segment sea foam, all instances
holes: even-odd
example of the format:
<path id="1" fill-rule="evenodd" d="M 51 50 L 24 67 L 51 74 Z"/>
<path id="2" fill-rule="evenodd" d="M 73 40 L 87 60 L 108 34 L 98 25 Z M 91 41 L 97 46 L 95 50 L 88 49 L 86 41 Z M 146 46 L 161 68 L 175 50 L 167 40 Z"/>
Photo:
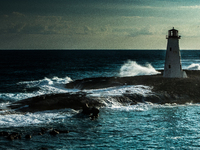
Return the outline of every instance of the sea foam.
<path id="1" fill-rule="evenodd" d="M 88 93 L 89 96 L 97 97 L 101 97 L 116 96 L 121 96 L 126 93 L 128 92 L 130 94 L 136 94 L 134 93 L 140 94 L 144 96 L 148 94 L 152 94 L 151 87 L 142 85 L 129 85 L 125 86 L 120 86 L 107 88 L 97 89 L 88 90 L 84 90 L 82 91 Z"/>
<path id="2" fill-rule="evenodd" d="M 200 64 L 197 64 L 193 63 L 186 68 L 189 70 L 200 70 Z"/>
<path id="3" fill-rule="evenodd" d="M 120 68 L 119 76 L 121 77 L 130 76 L 146 75 L 151 75 L 160 74 L 160 72 L 156 71 L 151 64 L 147 63 L 146 64 L 145 66 L 139 65 L 137 62 L 129 60 Z"/>
<path id="4" fill-rule="evenodd" d="M 8 113 L 5 111 L 1 111 L 0 114 L 0 128 L 11 127 L 18 127 L 33 126 L 37 126 L 41 124 L 47 124 L 57 122 L 62 122 L 67 118 L 71 117 L 79 112 L 76 111 L 71 109 L 62 109 L 64 110 L 54 111 L 48 111 L 32 113 L 20 114 Z"/>
<path id="5" fill-rule="evenodd" d="M 72 81 L 73 81 L 70 77 L 66 77 L 62 78 L 57 77 L 49 78 L 45 77 L 45 78 L 41 80 L 29 81 L 23 81 L 16 84 L 27 84 L 25 85 L 29 88 L 35 87 L 39 87 L 49 85 L 57 85 L 66 84 Z"/>
<path id="6" fill-rule="evenodd" d="M 25 85 L 26 89 L 33 88 L 38 88 L 38 90 L 32 92 L 16 93 L 0 93 L 0 100 L 7 101 L 13 101 L 25 99 L 29 98 L 46 94 L 49 94 L 56 93 L 54 94 L 61 93 L 76 92 L 80 90 L 72 89 L 67 89 L 64 87 L 65 85 L 66 84 L 72 81 L 73 81 L 70 77 L 60 78 L 56 77 L 50 78 L 46 78 L 45 76 L 45 78 L 41 80 L 29 81 L 23 81 L 16 84 L 21 85 Z"/>

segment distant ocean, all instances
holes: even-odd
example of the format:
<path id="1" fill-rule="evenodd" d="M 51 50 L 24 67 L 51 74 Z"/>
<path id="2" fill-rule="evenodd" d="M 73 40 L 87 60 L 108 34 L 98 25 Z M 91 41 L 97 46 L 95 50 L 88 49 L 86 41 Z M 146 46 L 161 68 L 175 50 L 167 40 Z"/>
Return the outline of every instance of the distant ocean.
<path id="1" fill-rule="evenodd" d="M 46 94 L 76 92 L 81 91 L 78 89 L 65 89 L 64 85 L 77 79 L 120 76 L 120 77 L 157 74 L 159 70 L 163 70 L 165 59 L 165 50 L 0 50 L 0 110 L 0 131 L 28 133 L 30 134 L 39 132 L 41 127 L 50 128 L 64 128 L 69 130 L 69 133 L 53 136 L 46 134 L 42 136 L 34 134 L 30 140 L 25 139 L 10 141 L 0 136 L 0 149 L 40 149 L 44 148 L 53 149 L 146 149 L 200 149 L 200 104 L 172 105 L 161 105 L 149 103 L 142 103 L 131 106 L 122 106 L 109 97 L 110 94 L 121 94 L 127 90 L 144 94 L 148 94 L 151 89 L 145 85 L 116 87 L 96 90 L 84 90 L 84 92 L 92 93 L 97 96 L 102 95 L 106 96 L 107 101 L 105 101 L 106 107 L 100 108 L 100 117 L 96 120 L 92 121 L 87 118 L 80 118 L 74 117 L 80 112 L 72 109 L 66 109 L 33 113 L 18 113 L 14 111 L 4 110 L 10 103 L 28 98 Z M 181 55 L 182 65 L 183 69 L 194 70 L 200 70 L 200 50 L 182 50 Z"/>

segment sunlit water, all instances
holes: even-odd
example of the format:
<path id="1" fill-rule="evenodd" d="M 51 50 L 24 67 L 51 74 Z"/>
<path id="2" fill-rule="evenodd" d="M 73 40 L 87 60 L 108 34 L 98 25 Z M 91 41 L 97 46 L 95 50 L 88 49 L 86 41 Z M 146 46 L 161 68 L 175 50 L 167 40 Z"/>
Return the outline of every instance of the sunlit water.
<path id="1" fill-rule="evenodd" d="M 18 123 L 17 120 L 31 118 L 33 125 L 29 124 L 26 128 L 26 123 L 18 125 L 22 127 L 12 128 L 8 126 L 7 131 L 17 131 L 25 133 L 34 133 L 37 135 L 33 135 L 31 140 L 24 140 L 26 139 L 16 140 L 11 142 L 1 137 L 1 141 L 0 148 L 2 149 L 10 147 L 15 148 L 34 149 L 38 149 L 42 147 L 46 147 L 50 149 L 196 149 L 200 148 L 200 132 L 199 130 L 200 126 L 199 121 L 200 115 L 199 111 L 200 105 L 165 106 L 148 104 L 139 104 L 135 106 L 108 108 L 100 108 L 100 117 L 96 120 L 92 121 L 88 118 L 82 118 L 78 117 L 77 112 L 73 112 L 73 116 L 69 116 L 67 111 L 62 110 L 56 113 L 42 113 L 26 114 L 23 118 L 19 115 L 13 118 L 14 122 Z M 40 127 L 69 129 L 67 130 L 71 131 L 67 134 L 61 134 L 54 136 L 49 135 L 47 133 L 41 136 L 36 134 L 36 133 L 40 132 Z M 1 115 L 0 120 L 4 120 Z M 8 118 L 13 119 L 9 115 Z M 13 123 L 9 125 L 15 126 Z M 2 130 L 6 130 L 3 127 Z"/>
<path id="2" fill-rule="evenodd" d="M 199 131 L 200 125 L 200 104 L 172 105 L 161 105 L 149 103 L 142 103 L 131 106 L 124 106 L 110 97 L 112 96 L 121 95 L 127 91 L 144 95 L 153 94 L 150 87 L 141 85 L 137 86 L 132 85 L 99 89 L 84 90 L 90 97 L 98 97 L 107 106 L 100 108 L 99 118 L 93 121 L 86 117 L 81 116 L 79 111 L 68 109 L 30 113 L 21 113 L 10 110 L 5 110 L 7 105 L 13 102 L 32 97 L 45 94 L 57 93 L 80 92 L 81 90 L 77 89 L 65 89 L 64 85 L 74 80 L 79 79 L 93 77 L 115 76 L 120 77 L 127 76 L 144 75 L 159 74 L 158 70 L 163 69 L 165 56 L 165 51 L 98 51 L 94 52 L 90 51 L 16 51 L 0 51 L 1 82 L 0 89 L 0 109 L 4 109 L 0 113 L 0 131 L 14 132 L 18 132 L 22 134 L 22 139 L 12 141 L 8 140 L 4 137 L 0 137 L 0 149 L 39 149 L 43 148 L 54 149 L 200 149 L 200 135 Z M 200 51 L 182 51 L 182 65 L 184 69 L 199 70 L 200 62 L 199 58 Z M 65 130 L 69 130 L 69 133 L 64 133 L 53 136 L 46 133 L 43 135 L 38 135 L 41 127 Z M 32 137 L 29 141 L 24 138 L 26 134 L 31 134 Z"/>

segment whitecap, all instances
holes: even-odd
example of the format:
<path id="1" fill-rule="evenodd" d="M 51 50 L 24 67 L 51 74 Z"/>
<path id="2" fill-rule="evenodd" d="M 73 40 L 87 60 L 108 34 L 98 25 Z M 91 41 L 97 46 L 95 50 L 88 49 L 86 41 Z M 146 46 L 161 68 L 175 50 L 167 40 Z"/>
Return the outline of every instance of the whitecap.
<path id="1" fill-rule="evenodd" d="M 119 106 L 115 105 L 113 105 L 110 107 L 107 108 L 114 109 L 120 111 L 147 111 L 155 107 L 158 107 L 158 104 L 155 104 L 148 102 L 144 103 L 139 103 L 135 105 L 121 106 L 117 105 Z"/>
<path id="2" fill-rule="evenodd" d="M 38 93 L 37 95 L 34 91 L 33 93 L 0 93 L 0 99 L 4 101 L 13 101 L 25 99 L 39 95 L 41 94 Z"/>
<path id="3" fill-rule="evenodd" d="M 31 88 L 35 88 L 35 87 L 39 88 L 39 90 L 31 92 L 17 93 L 0 93 L 0 99 L 4 101 L 13 101 L 25 99 L 42 95 L 48 94 L 52 94 L 52 93 L 56 94 L 61 93 L 76 92 L 80 90 L 76 89 L 67 89 L 65 88 L 65 84 L 66 84 L 73 81 L 71 78 L 67 77 L 63 78 L 54 77 L 52 78 L 45 78 L 41 80 L 29 81 L 23 81 L 16 84 L 21 85 L 25 85 L 27 89 Z"/>
<path id="4" fill-rule="evenodd" d="M 64 122 L 65 119 L 74 116 L 72 115 L 79 113 L 71 109 L 64 109 L 66 110 L 53 111 L 48 111 L 32 113 L 20 114 L 12 113 L 8 113 L 4 112 L 1 114 L 0 115 L 0 128 L 11 127 L 18 127 L 33 126 L 37 126 L 41 124 L 47 124 L 55 122 Z"/>
<path id="5" fill-rule="evenodd" d="M 8 105 L 10 105 L 10 102 L 6 102 L 4 103 L 0 103 L 0 110 L 4 111 L 5 110 L 6 110 Z"/>
<path id="6" fill-rule="evenodd" d="M 40 90 L 38 91 L 37 91 L 30 93 L 0 93 L 0 99 L 4 101 L 16 101 L 25 99 L 34 97 L 48 94 L 54 94 L 65 93 L 69 93 L 74 92 L 74 93 L 79 91 L 81 90 L 75 89 L 65 89 L 48 86 L 42 86 Z"/>
<path id="7" fill-rule="evenodd" d="M 200 70 L 200 64 L 197 64 L 193 63 L 186 68 L 189 70 Z"/>
<path id="8" fill-rule="evenodd" d="M 137 64 L 137 62 L 129 60 L 120 68 L 119 76 L 122 77 L 131 76 L 146 75 L 151 75 L 160 74 L 160 72 L 156 71 L 156 69 L 152 67 L 154 66 L 150 65 L 152 64 L 146 63 L 146 65 L 144 66 Z"/>
<path id="9" fill-rule="evenodd" d="M 49 78 L 45 77 L 45 78 L 41 80 L 29 81 L 23 81 L 16 84 L 24 84 L 28 87 L 26 88 L 39 87 L 47 85 L 57 85 L 66 84 L 73 81 L 70 77 L 66 77 L 62 78 L 57 77 Z"/>
<path id="10" fill-rule="evenodd" d="M 138 93 L 136 94 L 140 94 L 144 96 L 148 94 L 152 94 L 152 90 L 151 92 L 152 87 L 141 85 L 131 85 L 127 86 L 121 86 L 106 88 L 100 89 L 84 90 L 82 91 L 88 93 L 89 96 L 98 97 L 116 96 L 120 96 L 126 93 L 133 94 Z"/>

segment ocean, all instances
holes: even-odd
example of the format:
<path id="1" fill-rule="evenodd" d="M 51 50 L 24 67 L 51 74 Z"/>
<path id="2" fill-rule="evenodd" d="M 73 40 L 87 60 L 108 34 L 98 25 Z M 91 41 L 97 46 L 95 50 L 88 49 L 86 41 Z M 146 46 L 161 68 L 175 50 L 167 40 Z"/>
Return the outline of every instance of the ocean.
<path id="1" fill-rule="evenodd" d="M 146 94 L 152 93 L 150 87 L 142 85 L 137 86 L 131 85 L 98 89 L 83 90 L 77 89 L 66 89 L 64 85 L 78 79 L 104 77 L 121 77 L 159 74 L 159 70 L 163 70 L 165 59 L 165 50 L 0 50 L 0 132 L 5 131 L 10 133 L 19 132 L 23 138 L 11 141 L 0 135 L 0 149 L 7 149 L 11 150 L 20 149 L 28 150 L 43 149 L 56 149 L 60 150 L 71 149 L 200 149 L 200 104 L 195 104 L 189 103 L 184 105 L 170 104 L 163 105 L 150 103 L 139 103 L 136 105 L 122 105 L 110 97 L 112 95 L 120 95 L 127 91 L 135 93 Z M 82 91 L 88 93 L 88 96 L 104 97 L 105 107 L 100 108 L 99 118 L 95 120 L 90 120 L 89 118 L 78 117 L 80 110 L 67 109 L 37 112 L 21 113 L 14 110 L 7 110 L 5 107 L 14 102 L 33 97 L 46 94 L 69 93 L 81 92 Z M 182 68 L 188 70 L 200 70 L 200 50 L 182 50 L 181 54 Z M 48 134 L 38 135 L 40 128 L 69 130 L 69 133 L 64 133 L 53 136 Z M 29 140 L 25 139 L 25 134 L 29 134 L 33 137 Z"/>

